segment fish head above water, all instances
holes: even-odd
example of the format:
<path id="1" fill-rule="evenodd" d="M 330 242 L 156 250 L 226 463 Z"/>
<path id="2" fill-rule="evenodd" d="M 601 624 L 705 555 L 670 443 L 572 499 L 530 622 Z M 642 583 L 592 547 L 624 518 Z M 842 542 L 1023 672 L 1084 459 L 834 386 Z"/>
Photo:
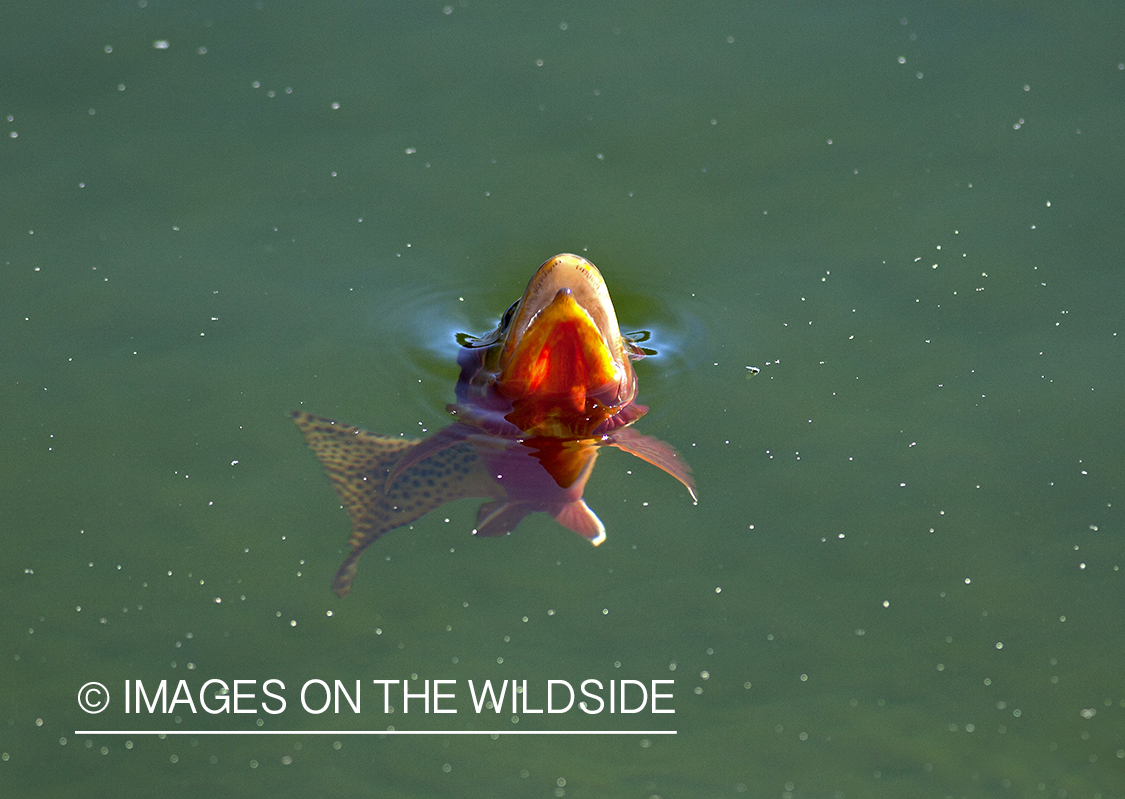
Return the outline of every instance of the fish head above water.
<path id="1" fill-rule="evenodd" d="M 496 330 L 481 338 L 468 340 L 462 359 L 462 377 L 458 391 L 462 418 L 495 427 L 498 415 L 522 435 L 530 437 L 565 438 L 594 437 L 637 419 L 646 409 L 634 404 L 638 384 L 630 360 L 641 356 L 639 348 L 622 335 L 605 282 L 595 266 L 580 256 L 561 253 L 542 264 L 529 282 L 523 296 L 508 309 Z"/>
<path id="2" fill-rule="evenodd" d="M 600 449 L 617 448 L 662 469 L 681 483 L 696 500 L 691 470 L 671 445 L 629 427 L 648 410 L 635 401 L 638 382 L 630 361 L 644 354 L 620 329 L 604 281 L 595 266 L 577 255 L 561 254 L 540 265 L 521 298 L 510 307 L 495 330 L 478 338 L 461 336 L 460 375 L 456 389 L 457 403 L 448 407 L 458 421 L 421 440 L 381 435 L 301 411 L 293 412 L 294 421 L 321 462 L 352 522 L 351 551 L 336 574 L 332 587 L 340 597 L 349 593 L 359 558 L 367 546 L 387 532 L 409 524 L 446 503 L 469 497 L 484 498 L 473 534 L 489 537 L 509 534 L 529 513 L 546 513 L 596 546 L 605 539 L 605 527 L 582 497 Z"/>

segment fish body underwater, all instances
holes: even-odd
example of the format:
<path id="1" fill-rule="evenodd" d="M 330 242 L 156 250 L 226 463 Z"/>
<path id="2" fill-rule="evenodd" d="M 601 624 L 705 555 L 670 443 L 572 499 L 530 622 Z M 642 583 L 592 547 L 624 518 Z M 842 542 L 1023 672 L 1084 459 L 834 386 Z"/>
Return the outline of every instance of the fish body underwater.
<path id="1" fill-rule="evenodd" d="M 349 594 L 359 558 L 367 546 L 387 532 L 412 522 L 444 503 L 467 497 L 484 498 L 473 533 L 481 537 L 509 534 L 528 513 L 544 512 L 597 546 L 605 539 L 605 528 L 581 497 L 602 446 L 616 447 L 659 467 L 680 481 L 696 500 L 690 469 L 672 446 L 629 427 L 648 410 L 636 402 L 637 380 L 631 361 L 644 353 L 621 333 L 605 283 L 594 264 L 576 255 L 560 254 L 541 264 L 521 297 L 506 311 L 497 328 L 484 336 L 466 339 L 457 359 L 461 370 L 456 389 L 456 403 L 447 407 L 456 422 L 423 440 L 384 436 L 297 410 L 291 416 L 325 469 L 352 523 L 351 552 L 334 577 L 333 588 L 340 597 Z"/>

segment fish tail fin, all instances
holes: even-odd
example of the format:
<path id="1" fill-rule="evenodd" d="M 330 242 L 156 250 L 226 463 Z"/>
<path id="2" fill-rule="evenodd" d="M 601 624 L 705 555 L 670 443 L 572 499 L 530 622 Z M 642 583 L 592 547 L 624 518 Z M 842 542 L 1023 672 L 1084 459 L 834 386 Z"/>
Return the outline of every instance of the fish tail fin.
<path id="1" fill-rule="evenodd" d="M 421 446 L 416 440 L 383 436 L 303 412 L 293 412 L 292 417 L 321 463 L 350 519 L 353 529 L 348 543 L 353 548 L 333 579 L 333 590 L 341 597 L 349 593 L 359 557 L 368 545 L 388 531 L 409 524 L 444 503 L 466 497 L 495 497 L 498 490 L 472 444 L 453 435 L 443 438 L 444 444 L 423 451 L 424 457 L 410 457 Z M 388 475 L 398 472 L 401 485 L 388 484 Z M 399 468 L 404 459 L 408 459 L 406 468 Z"/>
<path id="2" fill-rule="evenodd" d="M 359 559 L 369 542 L 367 542 L 353 550 L 341 565 L 333 578 L 332 587 L 335 594 L 342 598 L 347 596 L 350 592 L 352 582 L 356 573 Z"/>
<path id="3" fill-rule="evenodd" d="M 559 506 L 552 514 L 560 524 L 590 541 L 595 546 L 599 545 L 606 539 L 606 533 L 604 525 L 598 517 L 586 504 L 582 498 Z"/>

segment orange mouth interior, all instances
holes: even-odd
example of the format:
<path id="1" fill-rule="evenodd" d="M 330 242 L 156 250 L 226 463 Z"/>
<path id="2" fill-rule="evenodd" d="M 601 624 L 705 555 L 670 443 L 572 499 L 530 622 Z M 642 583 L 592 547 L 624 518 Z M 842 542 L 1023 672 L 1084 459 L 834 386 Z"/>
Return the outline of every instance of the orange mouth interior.
<path id="1" fill-rule="evenodd" d="M 513 412 L 506 418 L 531 435 L 582 435 L 589 432 L 588 427 L 599 404 L 598 399 L 612 393 L 609 402 L 614 402 L 622 376 L 621 368 L 593 318 L 575 299 L 571 291 L 565 288 L 559 290 L 553 299 L 535 315 L 521 335 L 496 384 L 499 391 L 513 403 Z"/>

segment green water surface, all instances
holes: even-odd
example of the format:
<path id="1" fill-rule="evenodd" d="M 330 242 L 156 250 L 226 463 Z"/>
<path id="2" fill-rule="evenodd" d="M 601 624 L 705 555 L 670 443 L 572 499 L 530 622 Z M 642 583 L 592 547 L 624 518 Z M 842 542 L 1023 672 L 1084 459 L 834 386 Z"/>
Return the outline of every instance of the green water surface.
<path id="1" fill-rule="evenodd" d="M 406 3 L 136 1 L 7 5 L 0 12 L 0 565 L 0 794 L 5 796 L 536 797 L 1125 797 L 1125 415 L 1125 261 L 1125 6 L 1111 2 Z M 658 355 L 636 365 L 648 414 L 636 427 L 676 445 L 695 470 L 700 504 L 669 476 L 616 450 L 602 455 L 585 495 L 609 531 L 598 549 L 539 514 L 506 539 L 472 539 L 476 501 L 453 502 L 369 549 L 347 600 L 329 590 L 350 529 L 329 485 L 287 414 L 298 408 L 391 434 L 424 435 L 444 426 L 456 376 L 454 333 L 488 331 L 543 259 L 569 250 L 601 267 L 626 330 L 649 330 Z M 466 682 L 526 678 L 533 710 L 548 680 L 672 680 L 674 714 L 473 713 Z M 255 713 L 124 713 L 125 680 L 200 686 L 209 679 L 258 681 Z M 457 714 L 384 711 L 376 680 L 455 680 Z M 298 687 L 309 679 L 363 684 L 363 712 L 304 713 Z M 112 697 L 105 713 L 86 715 L 75 700 L 88 681 L 104 682 Z M 263 713 L 259 686 L 272 677 L 287 684 L 287 710 Z M 490 730 L 632 731 L 625 735 L 454 735 Z M 143 730 L 294 732 L 298 735 L 144 735 Z M 437 735 L 344 735 L 393 728 Z"/>

